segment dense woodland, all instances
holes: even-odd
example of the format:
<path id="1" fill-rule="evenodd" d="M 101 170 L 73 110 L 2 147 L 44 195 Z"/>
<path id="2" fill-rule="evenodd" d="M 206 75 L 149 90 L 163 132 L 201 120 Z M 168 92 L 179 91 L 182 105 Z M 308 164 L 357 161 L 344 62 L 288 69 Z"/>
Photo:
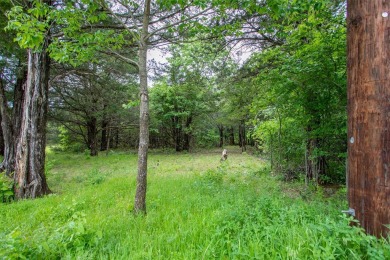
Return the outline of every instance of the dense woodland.
<path id="1" fill-rule="evenodd" d="M 330 186 L 340 188 L 328 211 L 334 215 L 346 208 L 343 188 L 346 182 L 347 146 L 347 52 L 346 0 L 318 0 L 296 1 L 280 0 L 238 1 L 204 0 L 185 1 L 179 0 L 112 1 L 72 0 L 0 1 L 0 112 L 1 120 L 0 151 L 4 158 L 0 168 L 4 173 L 1 178 L 3 201 L 39 197 L 49 194 L 76 192 L 81 199 L 69 206 L 71 212 L 64 233 L 75 234 L 75 240 L 58 239 L 59 229 L 48 235 L 51 242 L 37 247 L 34 243 L 24 246 L 23 239 L 12 228 L 0 230 L 0 240 L 14 247 L 0 247 L 0 258 L 19 250 L 13 257 L 85 257 L 98 258 L 126 256 L 134 250 L 104 249 L 100 241 L 105 238 L 108 246 L 115 236 L 113 225 L 109 235 L 99 230 L 88 232 L 85 214 L 95 214 L 82 206 L 82 200 L 97 203 L 90 197 L 96 186 L 120 173 L 125 154 L 138 150 L 138 167 L 132 154 L 130 165 L 138 169 L 129 188 L 135 191 L 134 212 L 146 212 L 147 168 L 152 174 L 152 180 L 158 183 L 158 166 L 177 162 L 191 178 L 192 186 L 180 178 L 180 183 L 192 193 L 198 188 L 208 194 L 213 189 L 227 189 L 239 194 L 240 207 L 265 210 L 269 207 L 280 207 L 287 215 L 284 224 L 308 226 L 311 221 L 303 216 L 300 223 L 281 200 L 256 203 L 263 195 L 257 193 L 256 185 L 273 187 L 269 196 L 281 196 L 275 183 L 264 177 L 266 172 L 270 179 L 292 182 L 287 199 L 313 200 L 323 210 L 330 205 L 321 200 L 329 196 L 317 194 Z M 390 255 L 388 241 L 366 237 L 360 229 L 344 226 L 332 219 L 325 227 L 318 217 L 314 224 L 320 227 L 313 236 L 320 238 L 322 230 L 345 231 L 344 235 L 340 233 L 336 248 L 324 241 L 315 246 L 325 249 L 305 248 L 301 252 L 297 243 L 285 252 L 273 241 L 263 246 L 273 248 L 262 258 L 325 258 L 332 256 L 380 259 Z M 240 252 L 238 235 L 247 242 L 259 232 L 244 225 L 264 220 L 258 215 L 238 211 L 228 216 L 212 239 L 187 255 L 183 254 L 171 255 L 172 259 L 202 258 L 262 259 L 253 248 Z M 195 158 L 208 150 L 219 165 L 220 153 L 226 147 L 230 156 L 216 170 L 200 169 L 195 164 L 188 170 L 181 158 Z M 99 165 L 99 160 L 107 163 L 110 174 L 89 168 L 82 173 L 70 165 L 81 163 Z M 170 257 L 166 248 L 160 252 L 152 251 L 134 254 L 135 258 Z M 284 219 L 274 210 L 267 215 L 266 222 Z M 71 186 L 78 182 L 85 186 L 86 193 L 79 193 Z M 123 198 L 118 196 L 119 210 L 128 210 Z M 49 218 L 66 218 L 65 209 L 56 208 L 60 215 Z M 226 190 L 217 197 L 229 200 L 234 201 Z M 146 221 L 153 221 L 153 201 Z M 198 164 L 213 165 L 205 156 Z M 142 219 L 135 219 L 136 225 L 146 225 Z M 251 164 L 246 169 L 237 158 Z M 352 242 L 342 242 L 347 232 Z M 303 202 L 297 208 L 310 211 Z M 69 223 L 73 223 L 81 229 L 75 232 Z M 225 231 L 232 240 L 222 240 Z M 210 218 L 218 222 L 219 212 Z M 58 203 L 54 194 L 49 203 Z M 120 191 L 124 189 L 118 182 L 115 187 Z M 162 188 L 163 197 L 171 192 Z M 249 204 L 244 203 L 246 195 L 251 199 Z M 366 242 L 351 239 L 356 235 Z M 98 245 L 100 252 L 89 251 Z M 33 230 L 28 232 L 40 242 Z M 164 238 L 169 241 L 174 243 L 175 237 Z M 4 222 L 11 218 L 7 212 Z M 343 217 L 344 224 L 351 220 Z M 148 152 L 152 155 L 148 165 Z M 241 222 L 241 227 L 231 224 Z M 153 186 L 150 193 L 156 195 Z M 63 197 L 70 203 L 71 197 Z M 283 232 L 273 236 L 285 236 Z M 353 249 L 344 251 L 343 246 Z M 176 227 L 169 227 L 171 233 Z"/>

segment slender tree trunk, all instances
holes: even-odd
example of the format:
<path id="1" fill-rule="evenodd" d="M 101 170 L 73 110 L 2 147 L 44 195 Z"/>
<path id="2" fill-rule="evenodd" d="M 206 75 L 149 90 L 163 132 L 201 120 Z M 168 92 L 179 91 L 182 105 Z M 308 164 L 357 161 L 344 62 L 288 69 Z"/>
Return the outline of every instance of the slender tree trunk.
<path id="1" fill-rule="evenodd" d="M 115 145 L 113 145 L 113 148 L 118 148 L 119 144 L 119 130 L 117 127 L 115 130 Z M 113 143 L 112 141 L 114 140 L 110 141 Z"/>
<path id="2" fill-rule="evenodd" d="M 388 225 L 390 221 L 390 206 L 389 202 L 390 194 L 390 122 L 389 118 L 390 108 L 389 104 L 390 96 L 390 83 L 389 79 L 390 71 L 389 61 L 390 57 L 390 1 L 359 0 L 359 1 L 347 0 L 348 56 L 348 170 L 347 174 L 349 207 L 353 209 L 361 225 L 369 234 L 386 237 L 390 233 Z"/>
<path id="3" fill-rule="evenodd" d="M 110 147 L 111 131 L 111 128 L 108 128 L 107 131 L 107 139 L 106 137 L 107 141 L 106 154 L 106 156 L 108 156 Z M 109 126 L 108 124 L 107 127 Z"/>
<path id="4" fill-rule="evenodd" d="M 190 150 L 191 137 L 192 135 L 191 128 L 192 120 L 193 120 L 192 116 L 189 116 L 186 121 L 184 136 L 184 138 L 183 149 L 189 152 Z"/>
<path id="5" fill-rule="evenodd" d="M 107 150 L 107 141 L 108 143 L 107 134 L 108 130 L 107 129 L 108 125 L 108 121 L 106 119 L 104 114 L 102 122 L 101 140 L 101 144 L 100 151 L 104 151 Z"/>
<path id="6" fill-rule="evenodd" d="M 146 213 L 146 201 L 147 179 L 147 164 L 149 140 L 149 110 L 147 68 L 148 31 L 151 0 L 145 0 L 143 21 L 143 25 L 140 37 L 139 48 L 139 60 L 138 64 L 139 66 L 140 88 L 140 130 L 139 139 L 138 162 L 137 187 L 135 196 L 134 211 L 136 214 L 141 213 Z"/>
<path id="7" fill-rule="evenodd" d="M 283 154 L 282 137 L 282 119 L 280 114 L 278 110 L 277 109 L 278 123 L 279 121 L 278 136 L 278 157 L 277 166 L 277 172 L 280 172 L 282 169 Z"/>
<path id="8" fill-rule="evenodd" d="M 219 147 L 223 147 L 224 141 L 224 130 L 223 132 L 224 128 L 223 125 L 218 125 L 219 134 L 220 138 Z"/>
<path id="9" fill-rule="evenodd" d="M 98 135 L 97 126 L 97 119 L 94 117 L 90 117 L 87 123 L 87 132 L 88 146 L 90 150 L 90 155 L 93 156 L 97 156 L 98 154 L 97 133 Z"/>
<path id="10" fill-rule="evenodd" d="M 183 149 L 182 148 L 182 129 L 181 125 L 180 118 L 176 116 L 175 116 L 170 120 L 172 120 L 173 136 L 175 146 L 175 150 L 180 153 Z"/>
<path id="11" fill-rule="evenodd" d="M 313 158 L 313 152 L 315 147 L 313 138 L 311 137 L 312 133 L 312 128 L 309 124 L 306 129 L 307 139 L 306 143 L 305 156 L 306 176 L 306 178 L 308 182 L 313 180 L 313 177 L 314 179 L 316 175 L 315 168 L 315 164 Z"/>
<path id="12" fill-rule="evenodd" d="M 229 145 L 235 145 L 234 134 L 234 128 L 233 125 L 230 129 L 229 138 Z"/>
<path id="13" fill-rule="evenodd" d="M 245 127 L 244 122 L 240 122 L 239 129 L 239 141 L 242 152 L 245 152 L 246 150 L 246 138 Z"/>
<path id="14" fill-rule="evenodd" d="M 45 162 L 46 128 L 46 124 L 48 104 L 48 84 L 50 65 L 50 60 L 47 53 L 48 39 L 46 39 L 41 52 L 34 52 L 28 49 L 28 66 L 27 81 L 25 87 L 20 128 L 14 128 L 19 131 L 16 143 L 15 174 L 14 173 L 15 189 L 15 194 L 17 199 L 26 198 L 35 198 L 50 193 L 50 190 L 47 184 L 44 170 Z"/>
<path id="15" fill-rule="evenodd" d="M 239 141 L 238 139 L 239 143 L 240 148 L 242 145 L 242 141 L 243 143 L 242 139 L 242 135 L 241 124 L 239 124 L 238 129 L 238 137 Z"/>

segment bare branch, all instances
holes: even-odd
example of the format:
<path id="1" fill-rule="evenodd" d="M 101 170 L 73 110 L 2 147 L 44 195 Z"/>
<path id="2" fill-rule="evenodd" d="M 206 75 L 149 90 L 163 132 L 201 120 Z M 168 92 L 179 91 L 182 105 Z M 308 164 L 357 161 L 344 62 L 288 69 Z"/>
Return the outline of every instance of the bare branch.
<path id="1" fill-rule="evenodd" d="M 136 66 L 138 69 L 139 65 L 138 62 L 135 61 L 120 54 L 112 50 L 108 50 L 110 51 L 100 51 L 103 53 L 109 55 L 114 55 L 118 57 L 120 59 L 128 63 L 129 64 Z"/>

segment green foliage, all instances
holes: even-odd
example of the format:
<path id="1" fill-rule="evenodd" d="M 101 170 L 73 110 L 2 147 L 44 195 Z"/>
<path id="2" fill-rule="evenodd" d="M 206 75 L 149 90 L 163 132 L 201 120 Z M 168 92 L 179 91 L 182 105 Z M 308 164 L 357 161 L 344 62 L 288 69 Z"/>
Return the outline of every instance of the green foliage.
<path id="1" fill-rule="evenodd" d="M 277 7 L 270 6 L 278 19 L 273 26 L 279 31 L 282 23 L 283 39 L 284 44 L 253 55 L 242 70 L 243 74 L 252 75 L 250 80 L 242 83 L 252 85 L 256 90 L 257 94 L 251 103 L 250 112 L 251 123 L 254 127 L 253 133 L 261 147 L 272 159 L 274 168 L 280 172 L 292 171 L 297 173 L 304 172 L 306 165 L 316 165 L 317 169 L 321 168 L 320 172 L 319 181 L 323 183 L 343 183 L 345 179 L 346 125 L 346 32 L 344 11 L 345 5 L 330 1 L 316 0 L 309 4 L 297 2 L 291 4 L 284 1 L 271 1 L 282 3 Z"/>
<path id="2" fill-rule="evenodd" d="M 3 172 L 1 173 L 0 174 L 0 194 L 1 200 L 0 202 L 5 203 L 11 202 L 14 198 L 14 184 L 13 179 L 10 178 L 6 176 L 4 172 Z"/>
<path id="3" fill-rule="evenodd" d="M 137 155 L 118 152 L 107 157 L 85 159 L 83 155 L 49 153 L 48 159 L 53 161 L 49 183 L 58 194 L 32 201 L 21 201 L 8 205 L 0 204 L 0 258 L 53 259 L 63 258 L 68 259 L 123 259 L 128 257 L 154 259 L 252 259 L 289 259 L 388 259 L 390 252 L 390 245 L 387 240 L 374 238 L 363 233 L 361 228 L 350 226 L 350 219 L 340 215 L 340 210 L 347 207 L 344 195 L 324 199 L 321 194 L 316 195 L 315 191 L 304 200 L 300 198 L 299 190 L 304 188 L 300 183 L 288 184 L 279 182 L 269 174 L 268 166 L 257 158 L 232 151 L 227 161 L 220 163 L 218 152 L 208 151 L 204 153 L 182 154 L 151 153 L 149 158 L 148 215 L 136 218 L 131 212 L 132 202 L 128 192 L 135 189 Z M 103 171 L 106 179 L 98 185 L 91 185 L 89 176 L 102 175 Z M 82 181 L 76 180 L 75 176 L 86 176 Z"/>
<path id="4" fill-rule="evenodd" d="M 68 129 L 63 126 L 59 126 L 58 129 L 59 133 L 58 135 L 59 139 L 59 143 L 57 148 L 61 151 L 67 151 L 79 153 L 85 150 L 86 148 L 85 144 L 81 142 L 80 138 L 69 132 Z"/>
<path id="5" fill-rule="evenodd" d="M 34 1 L 32 7 L 25 12 L 24 8 L 20 6 L 14 6 L 8 13 L 9 22 L 6 28 L 17 32 L 15 40 L 22 48 L 29 48 L 38 51 L 42 48 L 44 40 L 49 29 L 50 18 L 49 17 L 50 7 L 46 4 L 39 1 Z"/>
<path id="6" fill-rule="evenodd" d="M 215 110 L 216 96 L 214 89 L 217 71 L 216 67 L 223 62 L 222 56 L 218 56 L 212 59 L 208 53 L 214 50 L 212 44 L 196 42 L 178 47 L 176 46 L 171 48 L 172 56 L 168 59 L 169 63 L 167 70 L 167 74 L 160 78 L 158 83 L 151 89 L 150 94 L 151 98 L 152 124 L 154 129 L 158 129 L 159 136 L 167 136 L 167 139 L 171 138 L 177 149 L 183 141 L 185 133 L 191 137 L 195 137 L 195 144 L 202 146 L 209 146 L 215 144 L 214 140 L 209 143 L 205 143 L 212 138 L 213 133 L 207 123 L 201 124 L 207 120 L 207 115 L 211 113 Z"/>
<path id="7" fill-rule="evenodd" d="M 16 32 L 15 40 L 21 48 L 32 49 L 35 51 L 40 51 L 50 31 L 54 26 L 60 35 L 52 38 L 49 47 L 50 56 L 57 61 L 64 63 L 69 63 L 74 66 L 80 65 L 86 62 L 97 62 L 99 58 L 95 55 L 100 51 L 109 49 L 114 50 L 121 49 L 126 42 L 128 44 L 132 42 L 129 37 L 129 32 L 125 30 L 120 31 L 109 29 L 94 29 L 92 25 L 100 25 L 107 22 L 108 17 L 106 12 L 102 12 L 100 3 L 96 1 L 82 1 L 76 4 L 72 0 L 61 6 L 55 8 L 42 1 L 32 1 L 31 6 L 26 10 L 24 7 L 16 5 L 7 13 L 9 19 L 7 29 Z"/>
<path id="8" fill-rule="evenodd" d="M 28 243 L 28 239 L 24 236 L 23 235 L 21 231 L 17 229 L 16 229 L 11 232 L 7 234 L 1 233 L 0 234 L 0 257 L 4 259 L 27 259 L 26 255 L 27 256 L 29 252 Z"/>
<path id="9" fill-rule="evenodd" d="M 219 142 L 219 136 L 215 128 L 206 130 L 200 129 L 195 129 L 194 134 L 195 137 L 197 142 L 196 142 L 198 147 L 205 148 L 212 148 L 218 146 Z"/>

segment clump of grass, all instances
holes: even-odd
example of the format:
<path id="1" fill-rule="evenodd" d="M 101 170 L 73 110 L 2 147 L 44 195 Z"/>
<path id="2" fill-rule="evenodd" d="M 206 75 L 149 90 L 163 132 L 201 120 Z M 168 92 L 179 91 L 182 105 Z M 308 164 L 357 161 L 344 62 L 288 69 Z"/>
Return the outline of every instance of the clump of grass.
<path id="1" fill-rule="evenodd" d="M 56 258 L 103 259 L 270 259 L 383 259 L 390 258 L 389 241 L 368 236 L 360 228 L 349 226 L 351 220 L 339 214 L 347 206 L 341 195 L 334 199 L 327 199 L 319 194 L 304 199 L 298 195 L 291 196 L 291 191 L 286 192 L 286 184 L 282 184 L 267 173 L 267 165 L 255 157 L 239 154 L 230 155 L 228 161 L 219 163 L 219 154 L 179 154 L 151 153 L 149 161 L 149 178 L 147 198 L 147 216 L 137 217 L 132 214 L 136 169 L 136 155 L 118 154 L 87 159 L 84 155 L 64 154 L 50 154 L 48 159 L 56 162 L 51 165 L 49 180 L 56 194 L 32 201 L 24 201 L 0 206 L 0 258 L 52 259 Z M 298 183 L 294 183 L 294 190 L 299 190 Z"/>

